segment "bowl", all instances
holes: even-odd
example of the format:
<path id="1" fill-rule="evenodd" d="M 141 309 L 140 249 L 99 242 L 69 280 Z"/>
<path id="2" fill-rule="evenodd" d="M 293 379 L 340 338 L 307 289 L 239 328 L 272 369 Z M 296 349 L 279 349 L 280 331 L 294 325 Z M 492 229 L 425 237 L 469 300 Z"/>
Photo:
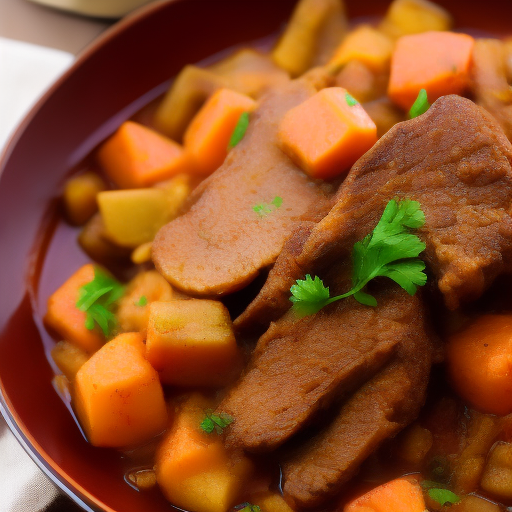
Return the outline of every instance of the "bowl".
<path id="1" fill-rule="evenodd" d="M 81 258 L 74 242 L 75 232 L 57 229 L 49 214 L 54 206 L 66 176 L 93 148 L 122 122 L 166 90 L 172 77 L 187 63 L 194 63 L 234 45 L 276 36 L 292 10 L 295 0 L 215 0 L 182 0 L 152 3 L 113 27 L 79 57 L 73 67 L 51 88 L 20 125 L 4 152 L 0 165 L 0 409 L 14 434 L 40 468 L 85 511 L 167 511 L 173 508 L 157 493 L 139 493 L 122 480 L 126 459 L 113 450 L 94 448 L 85 441 L 71 414 L 52 386 L 53 371 L 47 357 L 50 342 L 45 337 L 41 319 L 45 309 L 37 301 L 38 278 L 43 266 L 43 254 L 48 250 L 59 269 L 76 268 L 75 258 Z M 462 0 L 439 0 L 453 13 L 458 28 L 479 27 L 475 33 L 506 34 L 512 14 L 512 4 L 507 0 L 488 0 L 483 10 Z M 389 2 L 346 0 L 351 19 L 383 14 Z M 49 243 L 53 232 L 63 239 L 61 246 Z"/>

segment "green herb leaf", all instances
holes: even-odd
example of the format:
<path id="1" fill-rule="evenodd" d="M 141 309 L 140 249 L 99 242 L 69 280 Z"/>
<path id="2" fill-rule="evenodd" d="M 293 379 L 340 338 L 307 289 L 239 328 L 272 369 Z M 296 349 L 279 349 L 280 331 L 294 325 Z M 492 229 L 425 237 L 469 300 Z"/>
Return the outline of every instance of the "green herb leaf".
<path id="1" fill-rule="evenodd" d="M 430 102 L 429 104 L 427 93 L 425 89 L 421 89 L 416 100 L 415 101 L 409 112 L 409 117 L 412 119 L 421 115 L 425 113 L 430 107 Z"/>
<path id="2" fill-rule="evenodd" d="M 79 295 L 76 305 L 78 309 L 86 313 L 85 327 L 89 330 L 93 330 L 97 324 L 101 329 L 105 337 L 108 338 L 117 325 L 117 319 L 112 310 L 115 304 L 124 293 L 125 288 L 120 283 L 98 267 L 95 267 L 94 274 L 94 279 L 80 288 Z"/>
<path id="3" fill-rule="evenodd" d="M 406 199 L 402 201 L 391 200 L 387 205 L 375 229 L 361 241 L 354 245 L 352 255 L 352 288 L 349 292 L 330 298 L 329 290 L 317 275 L 313 280 L 309 274 L 304 280 L 298 280 L 290 289 L 292 295 L 290 299 L 293 303 L 293 309 L 300 317 L 316 313 L 326 305 L 341 299 L 351 296 L 364 305 L 377 306 L 375 298 L 363 290 L 367 283 L 377 277 L 389 277 L 411 295 L 415 294 L 418 286 L 422 286 L 426 283 L 425 264 L 418 257 L 421 252 L 425 250 L 425 244 L 416 236 L 408 231 L 423 226 L 425 218 L 418 202 Z"/>
<path id="4" fill-rule="evenodd" d="M 224 429 L 234 421 L 234 418 L 228 414 L 222 413 L 216 414 L 210 410 L 205 412 L 206 414 L 199 427 L 205 432 L 209 434 L 215 431 L 218 435 L 222 434 Z"/>
<path id="5" fill-rule="evenodd" d="M 228 144 L 228 150 L 235 147 L 243 138 L 248 127 L 249 123 L 249 112 L 243 112 L 240 116 Z"/>
<path id="6" fill-rule="evenodd" d="M 148 301 L 146 296 L 142 295 L 139 299 L 139 300 L 135 302 L 135 305 L 139 307 L 143 307 L 147 305 Z"/>
<path id="7" fill-rule="evenodd" d="M 346 93 L 345 96 L 346 101 L 349 106 L 354 106 L 356 105 L 360 103 L 352 96 L 348 93 Z"/>
<path id="8" fill-rule="evenodd" d="M 260 509 L 261 510 L 259 506 L 250 504 L 249 502 L 246 502 L 241 504 L 234 507 L 234 510 L 238 512 L 260 512 Z"/>
<path id="9" fill-rule="evenodd" d="M 428 492 L 429 497 L 441 505 L 454 504 L 460 501 L 460 497 L 451 491 L 446 489 L 436 488 L 430 488 Z"/>
<path id="10" fill-rule="evenodd" d="M 283 203 L 283 199 L 279 196 L 275 196 L 271 203 L 264 203 L 266 202 L 259 203 L 253 206 L 253 211 L 257 213 L 259 216 L 264 217 L 271 213 L 277 209 L 280 208 Z"/>

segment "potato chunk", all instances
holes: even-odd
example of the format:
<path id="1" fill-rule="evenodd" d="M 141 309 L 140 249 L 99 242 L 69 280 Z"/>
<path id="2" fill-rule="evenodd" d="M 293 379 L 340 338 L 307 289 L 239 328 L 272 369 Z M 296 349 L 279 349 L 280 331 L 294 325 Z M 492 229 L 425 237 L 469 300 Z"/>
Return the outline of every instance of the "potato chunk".
<path id="1" fill-rule="evenodd" d="M 71 223 L 75 225 L 83 225 L 98 211 L 97 199 L 97 194 L 106 188 L 104 181 L 96 173 L 88 172 L 77 176 L 76 176 L 67 181 L 64 191 L 63 198 L 66 214 Z"/>
<path id="2" fill-rule="evenodd" d="M 206 300 L 193 299 L 167 302 L 155 302 L 151 304 L 147 335 L 147 358 L 158 371 L 164 383 L 183 386 L 222 386 L 230 382 L 235 374 L 239 371 L 240 357 L 228 311 L 221 302 Z"/>
<path id="3" fill-rule="evenodd" d="M 173 291 L 171 285 L 157 272 L 153 270 L 139 274 L 129 282 L 124 296 L 120 299 L 117 312 L 117 316 L 121 330 L 125 332 L 140 332 L 145 334 L 147 328 L 149 317 L 149 305 L 156 301 L 160 301 L 164 302 L 172 300 L 173 296 Z"/>
<path id="4" fill-rule="evenodd" d="M 499 442 L 492 449 L 484 470 L 481 481 L 481 487 L 487 492 L 501 500 L 508 500 L 512 499 L 512 443 Z"/>
<path id="5" fill-rule="evenodd" d="M 84 364 L 77 373 L 75 381 L 75 407 L 78 417 L 90 443 L 96 446 L 111 447 L 124 447 L 144 442 L 163 431 L 167 424 L 167 411 L 162 389 L 157 373 L 144 357 L 145 346 L 141 335 L 134 333 L 120 335 L 105 345 Z"/>
<path id="6" fill-rule="evenodd" d="M 177 415 L 172 428 L 162 442 L 157 453 L 156 466 L 157 480 L 164 494 L 172 504 L 184 509 L 196 512 L 226 512 L 237 503 L 237 499 L 253 469 L 252 463 L 241 454 L 229 454 L 223 444 L 222 439 L 217 433 L 207 434 L 200 429 L 200 425 L 205 416 L 205 411 L 214 405 L 199 395 L 194 395 L 183 404 Z"/>
<path id="7" fill-rule="evenodd" d="M 59 341 L 51 351 L 52 358 L 57 366 L 63 373 L 70 382 L 72 382 L 80 368 L 89 359 L 89 355 L 82 349 L 66 341 Z"/>

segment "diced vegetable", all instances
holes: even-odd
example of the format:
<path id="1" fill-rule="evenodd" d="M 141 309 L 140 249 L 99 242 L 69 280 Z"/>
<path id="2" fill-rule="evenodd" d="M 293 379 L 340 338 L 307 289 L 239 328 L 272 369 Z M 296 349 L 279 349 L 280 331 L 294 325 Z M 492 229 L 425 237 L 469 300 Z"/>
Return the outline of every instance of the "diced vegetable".
<path id="1" fill-rule="evenodd" d="M 95 446 L 122 447 L 129 446 L 144 442 L 163 431 L 168 422 L 166 406 L 161 385 L 157 373 L 144 357 L 145 348 L 142 335 L 134 333 L 120 335 L 106 344 L 81 367 L 76 376 L 75 383 L 75 409 L 89 441 Z"/>
<path id="2" fill-rule="evenodd" d="M 89 358 L 89 354 L 77 346 L 66 341 L 59 341 L 51 351 L 52 358 L 57 366 L 71 383 L 73 381 L 78 371 Z"/>
<path id="3" fill-rule="evenodd" d="M 454 506 L 449 509 L 455 512 L 500 512 L 500 507 L 494 503 L 491 502 L 486 499 L 476 496 L 470 495 L 462 497 L 461 501 Z"/>
<path id="4" fill-rule="evenodd" d="M 86 313 L 79 310 L 76 306 L 79 295 L 80 288 L 94 279 L 94 266 L 91 264 L 87 264 L 74 273 L 62 286 L 51 295 L 48 301 L 48 308 L 44 319 L 47 325 L 53 329 L 63 338 L 88 353 L 92 353 L 99 349 L 104 343 L 104 338 L 99 329 L 88 330 L 86 326 Z"/>
<path id="5" fill-rule="evenodd" d="M 429 430 L 422 427 L 416 423 L 411 426 L 402 434 L 398 452 L 399 457 L 408 462 L 415 465 L 421 464 L 433 445 L 433 438 L 432 434 Z"/>
<path id="6" fill-rule="evenodd" d="M 333 19 L 338 21 L 335 33 L 332 50 L 336 47 L 343 36 L 346 24 L 343 4 L 338 0 L 300 0 L 296 6 L 285 31 L 278 42 L 272 53 L 272 57 L 279 66 L 289 72 L 292 77 L 296 77 L 302 74 L 313 64 L 319 44 L 323 27 Z"/>
<path id="7" fill-rule="evenodd" d="M 189 171 L 189 162 L 181 146 L 173 141 L 142 125 L 131 121 L 126 121 L 120 127 L 100 148 L 98 152 L 98 159 L 102 167 L 113 182 L 121 188 L 139 188 L 146 187 L 158 182 L 166 180 L 179 173 Z"/>
<path id="8" fill-rule="evenodd" d="M 291 508 L 280 494 L 270 492 L 266 492 L 259 496 L 255 496 L 253 500 L 252 500 L 256 506 L 259 506 L 261 512 L 293 512 L 295 511 Z"/>
<path id="9" fill-rule="evenodd" d="M 187 126 L 209 96 L 222 87 L 231 87 L 231 82 L 228 78 L 220 76 L 210 71 L 193 66 L 187 65 L 180 73 L 160 104 L 155 115 L 155 122 L 158 128 L 172 139 L 178 141 L 182 138 Z"/>
<path id="10" fill-rule="evenodd" d="M 96 173 L 89 172 L 76 176 L 68 180 L 65 186 L 63 197 L 65 210 L 68 218 L 73 225 L 84 225 L 97 212 L 98 208 L 96 197 L 99 192 L 105 190 L 106 186 L 102 179 Z"/>
<path id="11" fill-rule="evenodd" d="M 421 487 L 416 481 L 404 478 L 400 478 L 382 485 L 374 489 L 346 505 L 343 512 L 425 512 L 425 504 Z"/>
<path id="12" fill-rule="evenodd" d="M 171 285 L 157 272 L 153 270 L 141 273 L 131 280 L 126 289 L 125 295 L 120 299 L 117 314 L 118 319 L 121 330 L 125 332 L 138 332 L 145 333 L 147 328 L 149 317 L 149 306 L 152 302 L 159 301 L 163 302 L 172 300 L 173 296 L 173 291 Z"/>
<path id="13" fill-rule="evenodd" d="M 465 329 L 451 337 L 447 346 L 447 358 L 449 375 L 458 394 L 479 410 L 493 414 L 504 415 L 512 412 L 512 380 L 510 376 L 510 370 L 512 363 L 512 315 L 483 315 Z"/>
<path id="14" fill-rule="evenodd" d="M 167 302 L 155 302 L 151 304 L 147 336 L 147 358 L 160 373 L 163 382 L 183 386 L 204 386 L 215 387 L 224 385 L 230 382 L 240 369 L 240 357 L 228 311 L 221 302 L 206 300 L 193 299 Z"/>
<path id="15" fill-rule="evenodd" d="M 190 175 L 180 174 L 169 180 L 158 183 L 155 187 L 163 190 L 166 192 L 166 196 L 168 203 L 167 213 L 170 220 L 178 216 L 179 215 L 191 192 L 194 184 Z"/>
<path id="16" fill-rule="evenodd" d="M 499 442 L 492 448 L 483 473 L 480 485 L 484 491 L 501 500 L 508 500 L 512 499 L 512 443 Z"/>
<path id="17" fill-rule="evenodd" d="M 105 227 L 106 235 L 115 243 L 121 246 L 134 248 L 144 243 L 152 241 L 158 230 L 170 220 L 169 209 L 169 202 L 165 190 L 157 188 L 148 188 L 144 189 L 118 190 L 101 192 L 98 196 L 100 211 Z"/>
<path id="18" fill-rule="evenodd" d="M 164 494 L 171 503 L 184 509 L 196 512 L 226 512 L 237 503 L 237 498 L 252 470 L 252 463 L 240 454 L 229 454 L 223 445 L 221 436 L 205 434 L 199 427 L 205 410 L 213 405 L 199 395 L 193 395 L 181 408 L 171 429 L 162 442 L 157 453 L 156 470 L 158 482 Z"/>
<path id="19" fill-rule="evenodd" d="M 396 44 L 392 59 L 390 80 L 388 90 L 389 97 L 398 105 L 408 111 L 415 101 L 421 89 L 426 89 L 429 101 L 433 102 L 443 95 L 454 94 L 462 94 L 469 83 L 469 74 L 474 40 L 470 35 L 447 32 L 437 32 L 433 31 L 421 34 L 406 36 L 399 39 Z"/>
<path id="20" fill-rule="evenodd" d="M 133 471 L 128 474 L 128 480 L 139 490 L 145 491 L 151 489 L 157 485 L 156 472 L 152 469 L 145 469 L 141 470 Z"/>
<path id="21" fill-rule="evenodd" d="M 94 260 L 106 265 L 118 263 L 123 260 L 128 260 L 130 253 L 129 249 L 117 245 L 107 238 L 104 223 L 100 213 L 97 213 L 89 220 L 80 233 L 78 237 L 78 242 L 83 250 Z"/>
<path id="22" fill-rule="evenodd" d="M 379 99 L 363 105 L 367 113 L 377 126 L 377 136 L 380 138 L 396 124 L 406 120 L 403 111 L 395 105 L 386 97 Z"/>
<path id="23" fill-rule="evenodd" d="M 329 63 L 330 68 L 338 69 L 345 65 L 352 60 L 356 60 L 363 63 L 375 72 L 381 72 L 389 66 L 393 49 L 394 43 L 389 37 L 376 29 L 368 25 L 362 25 L 349 33 L 335 52 Z"/>
<path id="24" fill-rule="evenodd" d="M 130 257 L 132 262 L 137 265 L 149 262 L 151 259 L 152 242 L 146 242 L 135 248 L 132 252 Z"/>
<path id="25" fill-rule="evenodd" d="M 392 37 L 398 38 L 404 35 L 419 33 L 430 31 L 443 31 L 451 29 L 453 22 L 449 13 L 438 5 L 427 0 L 394 0 L 388 10 L 385 17 L 380 25 L 380 29 L 385 33 Z"/>
<path id="26" fill-rule="evenodd" d="M 376 126 L 359 104 L 350 105 L 346 98 L 351 98 L 347 91 L 341 88 L 334 87 L 322 90 L 287 113 L 281 123 L 279 134 L 280 147 L 307 173 L 314 178 L 332 178 L 347 171 L 355 161 L 374 145 L 377 139 Z"/>
<path id="27" fill-rule="evenodd" d="M 191 122 L 184 136 L 184 144 L 186 151 L 191 158 L 194 170 L 202 174 L 210 174 L 221 165 L 226 156 L 229 141 L 242 113 L 253 111 L 257 103 L 249 97 L 228 89 L 223 88 L 214 93 L 204 105 Z"/>
<path id="28" fill-rule="evenodd" d="M 345 89 L 361 103 L 368 102 L 387 95 L 388 74 L 376 73 L 369 68 L 368 66 L 357 60 L 352 60 L 345 65 L 337 75 L 335 85 Z"/>

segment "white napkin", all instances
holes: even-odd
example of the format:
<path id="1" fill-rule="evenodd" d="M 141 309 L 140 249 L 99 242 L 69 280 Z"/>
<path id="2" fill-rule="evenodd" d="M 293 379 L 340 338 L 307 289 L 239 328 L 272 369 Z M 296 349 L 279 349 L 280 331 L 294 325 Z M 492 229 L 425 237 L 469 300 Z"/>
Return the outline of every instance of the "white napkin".
<path id="1" fill-rule="evenodd" d="M 31 107 L 48 87 L 73 62 L 73 55 L 61 51 L 7 39 L 0 37 L 0 152 L 14 129 Z M 46 478 L 18 443 L 5 424 L 4 420 L 0 416 L 0 512 L 40 512 L 57 497 L 58 491 Z"/>

